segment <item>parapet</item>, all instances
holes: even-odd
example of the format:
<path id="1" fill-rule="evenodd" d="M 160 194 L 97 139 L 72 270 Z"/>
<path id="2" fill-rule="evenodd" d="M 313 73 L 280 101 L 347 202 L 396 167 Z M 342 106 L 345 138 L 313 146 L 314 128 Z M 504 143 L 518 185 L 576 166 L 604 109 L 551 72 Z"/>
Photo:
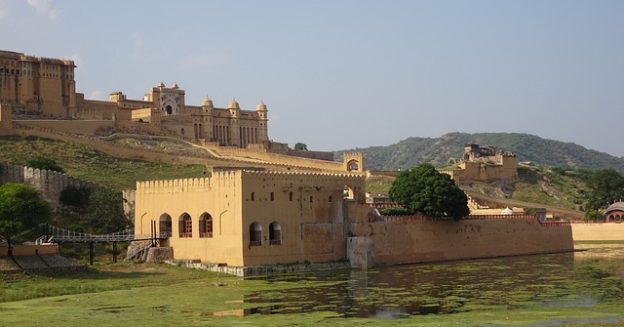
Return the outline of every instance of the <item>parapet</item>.
<path id="1" fill-rule="evenodd" d="M 212 177 L 163 180 L 140 181 L 136 183 L 136 191 L 138 194 L 153 193 L 173 193 L 195 191 L 206 191 L 212 189 L 215 185 L 226 186 L 236 186 L 235 180 L 239 179 L 241 174 L 240 171 L 222 171 L 220 172 L 213 172 Z"/>

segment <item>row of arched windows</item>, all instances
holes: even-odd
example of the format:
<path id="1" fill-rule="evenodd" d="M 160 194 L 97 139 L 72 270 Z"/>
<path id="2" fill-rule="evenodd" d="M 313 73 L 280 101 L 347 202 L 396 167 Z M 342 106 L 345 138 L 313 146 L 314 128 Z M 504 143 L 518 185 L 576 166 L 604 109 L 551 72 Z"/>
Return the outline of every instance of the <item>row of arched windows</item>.
<path id="1" fill-rule="evenodd" d="M 255 222 L 249 225 L 249 246 L 261 246 L 263 241 L 263 228 L 261 224 L 257 222 Z M 279 223 L 275 221 L 269 224 L 269 245 L 281 245 L 282 238 L 281 227 Z"/>
<path id="2" fill-rule="evenodd" d="M 199 218 L 199 238 L 209 238 L 213 237 L 213 220 L 211 215 L 204 211 Z M 178 229 L 180 238 L 191 238 L 193 235 L 192 217 L 187 213 L 183 213 L 178 220 Z M 160 216 L 159 223 L 159 227 L 160 233 L 167 237 L 172 237 L 172 219 L 170 215 L 165 213 Z"/>

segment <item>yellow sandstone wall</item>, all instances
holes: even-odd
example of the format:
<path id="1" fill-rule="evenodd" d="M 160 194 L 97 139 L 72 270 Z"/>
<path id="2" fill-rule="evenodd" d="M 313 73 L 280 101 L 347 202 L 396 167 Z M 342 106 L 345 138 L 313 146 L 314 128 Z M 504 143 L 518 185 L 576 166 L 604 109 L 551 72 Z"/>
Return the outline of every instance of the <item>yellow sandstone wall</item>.
<path id="1" fill-rule="evenodd" d="M 493 257 L 528 254 L 550 253 L 572 251 L 573 247 L 572 232 L 570 226 L 542 227 L 537 220 L 517 219 L 469 219 L 460 221 L 421 221 L 399 222 L 377 222 L 356 226 L 359 236 L 368 236 L 372 238 L 374 245 L 374 262 L 378 265 L 387 265 L 422 262 Z"/>
<path id="2" fill-rule="evenodd" d="M 246 266 L 269 264 L 340 261 L 345 259 L 345 244 L 343 206 L 345 186 L 353 190 L 355 199 L 364 200 L 364 176 L 360 174 L 341 174 L 269 172 L 243 172 L 244 177 L 243 190 L 243 213 L 244 261 Z M 262 225 L 262 246 L 249 246 L 249 227 L 254 221 Z M 271 245 L 269 241 L 269 226 L 273 221 L 281 225 L 281 245 Z"/>
<path id="3" fill-rule="evenodd" d="M 91 135 L 110 129 L 114 129 L 114 121 L 108 120 L 20 120 L 19 124 L 23 126 L 47 129 L 68 133 L 76 134 Z"/>
<path id="4" fill-rule="evenodd" d="M 37 254 L 41 255 L 54 254 L 59 254 L 59 249 L 58 244 L 48 244 L 44 245 L 13 245 L 13 256 L 32 256 Z M 3 257 L 7 256 L 8 249 L 7 246 L 0 246 L 0 257 Z"/>
<path id="5" fill-rule="evenodd" d="M 265 150 L 249 149 L 242 149 L 234 147 L 221 147 L 207 143 L 203 146 L 222 155 L 229 156 L 238 156 L 256 159 L 281 165 L 299 167 L 307 167 L 313 169 L 332 171 L 344 171 L 343 166 L 343 162 L 329 161 L 307 158 L 298 157 L 281 154 L 266 152 Z"/>
<path id="6" fill-rule="evenodd" d="M 570 225 L 572 226 L 573 237 L 575 241 L 601 241 L 624 240 L 624 223 L 575 223 Z"/>
<path id="7" fill-rule="evenodd" d="M 236 266 L 243 266 L 243 261 L 241 211 L 241 171 L 235 172 L 215 172 L 211 178 L 141 182 L 137 182 L 135 216 L 135 234 L 150 234 L 150 224 L 152 220 L 157 221 L 157 227 L 161 215 L 165 213 L 172 217 L 172 235 L 164 246 L 173 246 L 175 259 L 197 260 L 214 263 L 225 263 Z M 213 221 L 213 237 L 207 238 L 199 238 L 199 217 L 204 212 L 211 214 Z M 192 238 L 180 238 L 179 219 L 184 213 L 188 213 L 192 219 Z"/>

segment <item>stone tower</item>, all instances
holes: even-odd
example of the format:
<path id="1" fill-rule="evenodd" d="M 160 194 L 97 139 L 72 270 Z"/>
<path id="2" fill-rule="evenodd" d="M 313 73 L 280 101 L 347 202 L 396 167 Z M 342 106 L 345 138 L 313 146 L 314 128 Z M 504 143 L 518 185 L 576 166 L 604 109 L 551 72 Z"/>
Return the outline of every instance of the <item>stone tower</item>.
<path id="1" fill-rule="evenodd" d="M 363 173 L 364 171 L 364 157 L 362 152 L 345 152 L 343 156 L 343 166 L 344 170 L 348 172 L 352 172 Z"/>

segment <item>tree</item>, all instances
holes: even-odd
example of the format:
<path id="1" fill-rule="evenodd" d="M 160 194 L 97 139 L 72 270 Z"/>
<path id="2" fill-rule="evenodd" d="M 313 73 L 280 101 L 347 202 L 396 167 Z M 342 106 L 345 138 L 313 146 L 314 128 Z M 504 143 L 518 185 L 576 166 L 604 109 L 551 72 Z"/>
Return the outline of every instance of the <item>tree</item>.
<path id="1" fill-rule="evenodd" d="M 469 215 L 469 209 L 467 205 L 467 197 L 463 191 L 455 184 L 447 174 L 439 173 L 431 164 L 422 164 L 412 169 L 401 173 L 392 184 L 389 193 L 391 199 L 408 209 L 413 213 L 418 212 L 431 217 L 439 217 L 446 216 L 451 217 L 457 220 Z"/>
<path id="2" fill-rule="evenodd" d="M 80 213 L 85 211 L 89 203 L 89 199 L 91 194 L 91 189 L 82 185 L 77 187 L 72 185 L 63 190 L 60 195 L 59 200 L 63 205 L 75 208 L 75 210 Z"/>
<path id="3" fill-rule="evenodd" d="M 612 169 L 601 169 L 595 171 L 586 179 L 588 190 L 584 193 L 586 213 L 586 218 L 590 219 L 595 218 L 595 213 L 612 203 L 619 200 L 624 199 L 624 177 L 616 171 Z"/>
<path id="4" fill-rule="evenodd" d="M 295 150 L 306 151 L 308 151 L 307 145 L 303 143 L 296 143 L 294 147 Z"/>
<path id="5" fill-rule="evenodd" d="M 90 227 L 92 233 L 107 233 L 119 231 L 127 228 L 132 225 L 130 221 L 125 215 L 123 209 L 123 198 L 121 192 L 105 188 L 96 188 L 91 194 L 89 200 L 89 204 L 87 208 L 86 221 L 85 225 Z"/>
<path id="6" fill-rule="evenodd" d="M 27 161 L 27 166 L 34 168 L 47 170 L 61 172 L 59 173 L 64 173 L 64 169 L 60 166 L 59 166 L 55 160 L 48 158 L 40 156 L 38 156 L 34 158 Z"/>
<path id="7" fill-rule="evenodd" d="M 44 200 L 39 192 L 34 188 L 25 184 L 7 183 L 0 186 L 0 235 L 6 239 L 8 246 L 9 256 L 12 256 L 12 243 L 19 238 L 19 235 L 49 221 L 51 213 L 50 205 Z"/>

